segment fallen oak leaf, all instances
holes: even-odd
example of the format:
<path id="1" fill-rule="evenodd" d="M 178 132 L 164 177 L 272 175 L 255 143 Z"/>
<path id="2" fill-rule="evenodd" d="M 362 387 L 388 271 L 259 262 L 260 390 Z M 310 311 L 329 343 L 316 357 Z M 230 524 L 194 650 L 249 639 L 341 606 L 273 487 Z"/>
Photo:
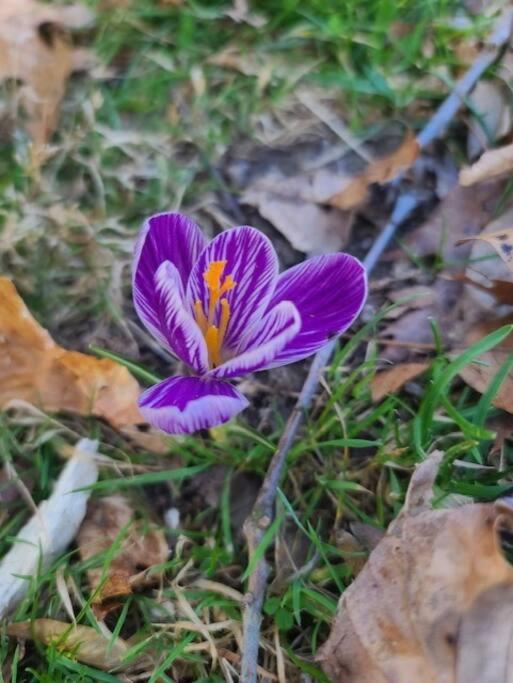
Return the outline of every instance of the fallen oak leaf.
<path id="1" fill-rule="evenodd" d="M 345 683 L 459 683 L 466 680 L 494 683 L 501 679 L 487 673 L 488 662 L 483 662 L 478 652 L 473 657 L 474 667 L 471 676 L 461 657 L 483 640 L 491 649 L 495 612 L 486 611 L 489 618 L 476 626 L 476 610 L 484 599 L 490 606 L 489 591 L 503 591 L 502 596 L 509 595 L 513 584 L 513 568 L 506 560 L 501 550 L 498 530 L 502 522 L 513 518 L 513 510 L 491 504 L 466 504 L 457 508 L 432 510 L 433 485 L 444 454 L 436 451 L 415 470 L 408 491 L 404 507 L 351 586 L 343 593 L 329 639 L 319 651 L 318 658 L 331 681 Z M 505 646 L 497 655 L 496 672 L 502 670 L 509 649 Z M 511 630 L 506 644 L 511 650 Z M 468 634 L 474 632 L 471 642 Z"/>
<path id="2" fill-rule="evenodd" d="M 119 606 L 114 600 L 132 593 L 134 589 L 152 585 L 160 579 L 163 572 L 159 570 L 147 571 L 152 567 L 163 563 L 168 559 L 169 549 L 165 536 L 161 530 L 154 528 L 144 529 L 141 522 L 134 522 L 134 512 L 127 499 L 117 495 L 97 499 L 89 502 L 87 514 L 77 534 L 77 542 L 81 558 L 86 561 L 108 550 L 118 540 L 118 547 L 105 570 L 103 566 L 90 568 L 87 572 L 92 591 L 96 591 L 92 604 L 103 617 L 110 609 Z"/>
<path id="3" fill-rule="evenodd" d="M 371 395 L 374 402 L 378 402 L 385 397 L 399 390 L 408 382 L 423 374 L 429 367 L 429 363 L 425 362 L 414 362 L 410 363 L 404 363 L 398 364 L 391 368 L 377 373 L 370 382 Z"/>
<path id="4" fill-rule="evenodd" d="M 91 62 L 85 51 L 73 49 L 63 30 L 80 28 L 91 23 L 93 16 L 87 8 L 79 4 L 68 6 L 50 6 L 34 0 L 2 0 L 0 7 L 0 80 L 13 79 L 21 81 L 24 85 L 19 97 L 28 117 L 26 127 L 36 146 L 45 145 L 54 130 L 57 122 L 59 106 L 64 93 L 66 81 L 72 72 Z"/>
<path id="5" fill-rule="evenodd" d="M 46 645 L 52 645 L 58 650 L 71 658 L 103 670 L 115 669 L 123 666 L 123 659 L 129 649 L 128 644 L 120 638 L 107 638 L 92 627 L 72 624 L 45 618 L 28 621 L 11 623 L 7 627 L 7 635 L 18 638 L 38 640 Z"/>

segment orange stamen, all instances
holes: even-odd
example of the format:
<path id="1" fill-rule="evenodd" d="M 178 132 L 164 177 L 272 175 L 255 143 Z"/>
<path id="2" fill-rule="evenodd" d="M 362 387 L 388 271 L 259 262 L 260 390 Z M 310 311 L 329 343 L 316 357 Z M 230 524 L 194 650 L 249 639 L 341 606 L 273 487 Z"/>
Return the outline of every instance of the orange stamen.
<path id="1" fill-rule="evenodd" d="M 223 274 L 227 261 L 225 260 L 218 261 L 213 261 L 209 264 L 208 268 L 203 275 L 204 280 L 211 291 L 215 291 L 220 289 L 221 285 L 221 278 Z"/>
<path id="2" fill-rule="evenodd" d="M 219 330 L 214 324 L 208 327 L 205 338 L 209 356 L 213 365 L 215 366 L 220 364 L 220 355 L 219 334 Z"/>
<path id="3" fill-rule="evenodd" d="M 194 305 L 194 312 L 196 320 L 204 336 L 206 334 L 208 326 L 207 319 L 203 310 L 202 303 L 198 298 Z"/>
<path id="4" fill-rule="evenodd" d="M 220 289 L 219 294 L 222 295 L 227 292 L 231 290 L 235 287 L 237 283 L 235 282 L 234 281 L 232 276 L 231 274 L 226 276 L 222 285 Z"/>
<path id="5" fill-rule="evenodd" d="M 230 316 L 230 308 L 228 300 L 224 297 L 220 302 L 222 309 L 220 318 L 219 331 L 219 348 L 221 348 L 223 343 L 227 328 Z"/>
<path id="6" fill-rule="evenodd" d="M 221 297 L 227 292 L 231 291 L 237 285 L 231 274 L 223 276 L 227 260 L 211 261 L 207 269 L 202 275 L 209 293 L 208 310 L 206 315 L 200 300 L 194 302 L 194 316 L 206 341 L 210 364 L 213 368 L 222 363 L 222 347 L 230 317 L 230 308 L 228 300 Z M 216 309 L 219 302 L 222 308 L 218 320 L 220 326 L 215 326 Z"/>

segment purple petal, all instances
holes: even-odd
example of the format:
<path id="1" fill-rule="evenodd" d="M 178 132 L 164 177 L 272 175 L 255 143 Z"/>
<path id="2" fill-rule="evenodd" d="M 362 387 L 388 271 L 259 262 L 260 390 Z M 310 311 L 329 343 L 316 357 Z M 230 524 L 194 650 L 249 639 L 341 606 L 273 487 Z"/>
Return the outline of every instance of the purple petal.
<path id="1" fill-rule="evenodd" d="M 166 345 L 165 340 L 159 332 L 159 321 L 158 304 L 154 277 L 160 265 L 165 261 L 170 261 L 177 268 L 184 289 L 194 263 L 206 245 L 206 241 L 198 226 L 185 216 L 180 214 L 164 213 L 152 216 L 143 224 L 134 252 L 133 267 L 132 272 L 134 304 L 140 319 L 162 344 Z"/>
<path id="2" fill-rule="evenodd" d="M 210 375 L 217 378 L 230 378 L 240 376 L 247 373 L 265 369 L 274 359 L 298 333 L 301 327 L 301 318 L 295 306 L 287 301 L 283 301 L 268 312 L 261 320 L 257 321 L 241 341 L 243 352 L 211 371 Z"/>
<path id="3" fill-rule="evenodd" d="M 339 254 L 322 255 L 310 259 L 288 270 L 280 276 L 270 306 L 274 306 L 284 300 L 293 302 L 300 314 L 302 323 L 300 332 L 277 355 L 272 363 L 273 367 L 302 359 L 314 353 L 331 338 L 339 335 L 349 327 L 360 313 L 367 295 L 367 281 L 364 267 L 357 259 L 347 254 Z"/>
<path id="4" fill-rule="evenodd" d="M 148 423 L 165 432 L 172 434 L 192 433 L 198 430 L 223 424 L 247 407 L 248 401 L 237 389 L 227 382 L 193 377 L 172 377 L 149 388 L 140 396 L 139 403 L 141 413 Z"/>
<path id="5" fill-rule="evenodd" d="M 173 353 L 185 363 L 201 374 L 208 372 L 208 352 L 204 337 L 196 322 L 184 304 L 183 286 L 177 268 L 167 260 L 161 264 L 155 275 L 155 289 L 157 297 L 157 307 L 160 323 L 157 336 L 163 335 L 168 346 Z"/>
<path id="6" fill-rule="evenodd" d="M 264 314 L 274 290 L 278 274 L 278 263 L 275 251 L 269 239 L 256 229 L 248 226 L 242 226 L 225 231 L 216 237 L 203 251 L 193 269 L 188 283 L 186 299 L 191 307 L 197 299 L 203 302 L 205 312 L 208 308 L 208 292 L 203 276 L 212 261 L 226 261 L 225 275 L 232 275 L 237 285 L 225 295 L 230 305 L 230 318 L 225 339 L 225 347 L 235 349 L 238 345 L 241 337 L 253 320 Z M 218 325 L 218 316 L 214 321 Z"/>

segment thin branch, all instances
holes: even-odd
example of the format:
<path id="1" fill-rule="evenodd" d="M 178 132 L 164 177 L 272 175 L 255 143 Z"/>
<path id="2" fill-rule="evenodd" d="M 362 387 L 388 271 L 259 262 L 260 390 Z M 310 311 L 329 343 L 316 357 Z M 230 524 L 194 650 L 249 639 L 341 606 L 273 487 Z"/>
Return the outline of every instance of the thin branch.
<path id="1" fill-rule="evenodd" d="M 246 520 L 243 528 L 248 547 L 249 563 L 253 559 L 266 531 L 273 520 L 275 500 L 287 456 L 296 436 L 304 414 L 308 409 L 316 392 L 321 376 L 333 353 L 336 343 L 335 339 L 319 350 L 315 356 L 295 406 L 290 415 L 269 466 L 250 516 Z M 270 568 L 263 556 L 256 563 L 249 577 L 243 616 L 243 640 L 241 670 L 241 682 L 246 683 L 256 683 L 262 609 Z M 510 35 L 509 30 L 493 50 L 489 48 L 478 56 L 474 63 L 458 82 L 453 90 L 417 137 L 418 145 L 423 148 L 442 134 L 462 104 L 465 98 L 483 74 L 501 55 Z M 412 193 L 399 195 L 389 221 L 372 246 L 364 261 L 368 275 L 374 269 L 381 255 L 394 236 L 399 226 L 409 217 L 421 200 Z"/>

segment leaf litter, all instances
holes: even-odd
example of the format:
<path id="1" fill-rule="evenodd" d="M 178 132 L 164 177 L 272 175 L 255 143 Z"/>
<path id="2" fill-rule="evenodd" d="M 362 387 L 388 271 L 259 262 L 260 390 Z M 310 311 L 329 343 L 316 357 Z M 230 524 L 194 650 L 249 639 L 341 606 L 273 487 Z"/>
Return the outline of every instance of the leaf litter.
<path id="1" fill-rule="evenodd" d="M 72 46 L 67 31 L 89 26 L 93 20 L 93 15 L 84 5 L 76 4 L 62 6 L 45 4 L 36 0 L 2 0 L 0 7 L 0 81 L 8 79 L 19 80 L 23 85 L 18 95 L 19 102 L 27 116 L 26 127 L 35 145 L 40 147 L 48 142 L 57 125 L 60 105 L 65 89 L 66 81 L 73 72 L 91 67 L 94 63 L 92 53 Z"/>
<path id="2" fill-rule="evenodd" d="M 424 223 L 407 236 L 405 243 L 407 254 L 413 254 L 417 259 L 437 255 L 444 267 L 431 286 L 433 304 L 419 309 L 412 307 L 402 316 L 385 326 L 380 333 L 384 345 L 389 337 L 396 343 L 384 349 L 382 357 L 393 362 L 403 362 L 411 359 L 411 351 L 416 348 L 422 352 L 433 342 L 430 318 L 437 321 L 445 342 L 450 348 L 461 344 L 469 325 L 473 323 L 476 305 L 471 306 L 468 297 L 464 297 L 465 284 L 459 276 L 465 269 L 471 250 L 469 242 L 463 249 L 457 245 L 462 240 L 467 240 L 480 233 L 492 220 L 501 205 L 506 184 L 503 180 L 497 179 L 482 183 L 472 188 L 454 187 L 440 203 Z M 483 314 L 478 312 L 478 318 Z"/>
<path id="3" fill-rule="evenodd" d="M 139 384 L 126 368 L 109 359 L 100 359 L 75 351 L 67 350 L 56 344 L 47 331 L 42 328 L 30 313 L 10 280 L 0 276 L 0 409 L 6 409 L 12 401 L 26 401 L 48 412 L 70 412 L 85 416 L 92 415 L 101 418 L 143 445 L 161 452 L 166 450 L 166 441 L 151 434 L 138 432 L 137 427 L 145 423 L 136 405 L 140 390 Z"/>
<path id="4" fill-rule="evenodd" d="M 88 506 L 87 514 L 78 532 L 77 542 L 81 559 L 88 562 L 98 555 L 105 555 L 109 549 L 115 546 L 116 550 L 113 556 L 107 560 L 107 564 L 89 569 L 87 573 L 93 600 L 93 608 L 96 614 L 102 618 L 110 611 L 120 606 L 120 599 L 130 594 L 135 590 L 158 583 L 162 576 L 162 570 L 157 566 L 165 563 L 169 555 L 169 548 L 162 530 L 155 528 L 146 528 L 142 521 L 134 521 L 134 509 L 125 497 L 117 495 L 92 500 Z"/>
<path id="5" fill-rule="evenodd" d="M 329 131 L 308 135 L 303 131 L 300 138 L 281 146 L 275 144 L 272 149 L 261 147 L 249 149 L 244 156 L 237 152 L 237 157 L 229 161 L 227 170 L 231 180 L 242 189 L 241 203 L 251 205 L 280 232 L 286 237 L 295 249 L 310 254 L 339 250 L 347 244 L 350 238 L 355 209 L 365 203 L 371 184 L 387 182 L 414 162 L 418 154 L 418 145 L 412 133 L 394 125 L 388 130 L 382 131 L 372 140 L 363 141 L 355 151 Z"/>
<path id="6" fill-rule="evenodd" d="M 352 584 L 343 593 L 329 639 L 320 650 L 318 658 L 332 683 L 462 683 L 471 679 L 486 683 L 511 680 L 511 629 L 504 626 L 511 617 L 511 596 L 513 592 L 513 568 L 504 557 L 500 542 L 500 528 L 512 523 L 513 509 L 507 499 L 496 504 L 468 504 L 452 509 L 432 509 L 433 487 L 444 454 L 437 450 L 414 471 L 403 508 Z"/>
<path id="7" fill-rule="evenodd" d="M 118 669 L 124 665 L 123 660 L 129 650 L 129 644 L 121 638 L 109 638 L 92 627 L 73 624 L 47 618 L 38 618 L 31 621 L 13 622 L 6 627 L 8 635 L 21 639 L 32 639 L 52 647 L 70 657 L 91 666 L 104 670 Z"/>
<path id="8" fill-rule="evenodd" d="M 11 281 L 6 278 L 0 278 L 0 346 L 1 350 L 0 381 L 0 406 L 5 407 L 12 399 L 30 402 L 50 412 L 69 411 L 84 415 L 94 415 L 104 418 L 115 426 L 131 425 L 142 421 L 137 409 L 139 386 L 127 369 L 108 359 L 98 359 L 78 352 L 65 350 L 54 342 L 47 331 L 42 328 L 32 316 L 20 297 Z"/>

